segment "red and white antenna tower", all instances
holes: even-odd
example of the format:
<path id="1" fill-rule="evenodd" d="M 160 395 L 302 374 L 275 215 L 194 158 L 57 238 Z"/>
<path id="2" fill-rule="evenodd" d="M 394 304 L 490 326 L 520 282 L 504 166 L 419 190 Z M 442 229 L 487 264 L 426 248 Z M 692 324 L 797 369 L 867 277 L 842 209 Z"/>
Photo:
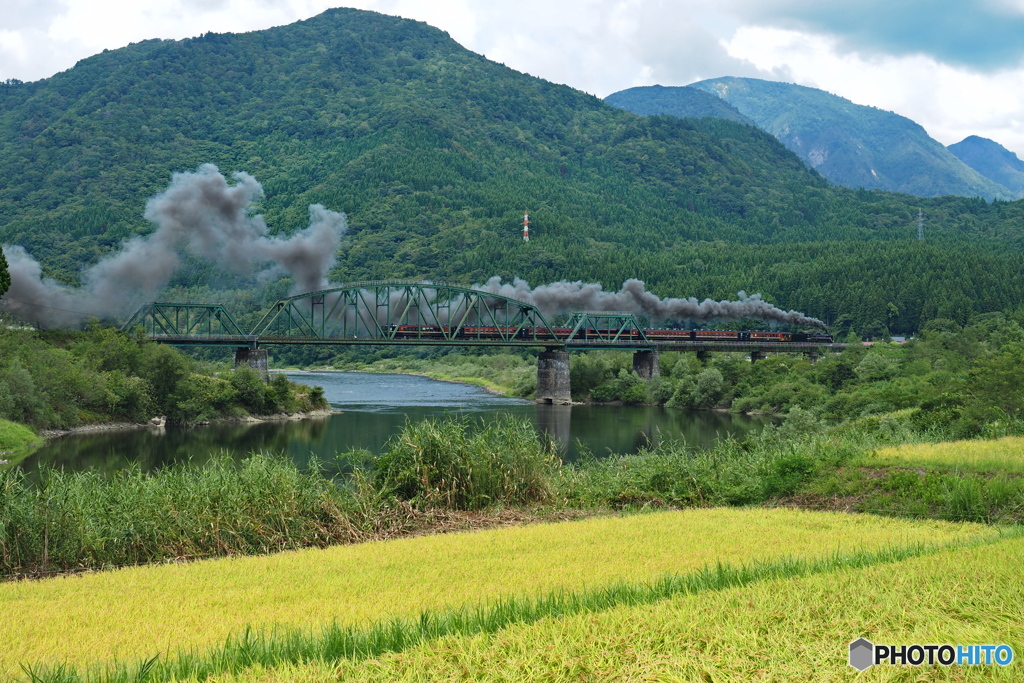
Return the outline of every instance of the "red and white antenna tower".
<path id="1" fill-rule="evenodd" d="M 523 225 L 523 241 L 528 243 L 529 239 L 529 216 L 528 212 L 524 212 Z"/>

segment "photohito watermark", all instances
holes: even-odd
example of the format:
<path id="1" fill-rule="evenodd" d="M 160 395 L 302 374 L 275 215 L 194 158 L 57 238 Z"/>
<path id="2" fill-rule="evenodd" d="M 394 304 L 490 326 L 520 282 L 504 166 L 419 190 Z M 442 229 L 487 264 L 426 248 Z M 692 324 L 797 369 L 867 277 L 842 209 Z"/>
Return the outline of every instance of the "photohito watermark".
<path id="1" fill-rule="evenodd" d="M 991 665 L 1006 666 L 1013 662 L 1014 654 L 1012 647 L 1006 644 L 956 645 L 913 644 L 905 645 L 875 644 L 863 638 L 859 638 L 849 644 L 849 665 L 859 671 L 864 671 L 872 666 L 881 664 L 918 666 L 938 664 L 944 666 L 970 666 Z"/>

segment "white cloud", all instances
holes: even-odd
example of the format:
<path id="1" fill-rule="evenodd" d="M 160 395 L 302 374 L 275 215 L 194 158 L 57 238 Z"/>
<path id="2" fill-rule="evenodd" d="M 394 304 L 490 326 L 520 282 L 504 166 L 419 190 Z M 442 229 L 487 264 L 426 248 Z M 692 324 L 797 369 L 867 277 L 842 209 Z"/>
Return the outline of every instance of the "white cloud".
<path id="1" fill-rule="evenodd" d="M 993 74 L 984 74 L 961 67 L 954 67 L 925 56 L 867 56 L 839 51 L 831 38 L 772 28 L 745 27 L 738 30 L 727 45 L 732 55 L 749 60 L 763 70 L 787 68 L 793 82 L 829 91 L 857 103 L 894 111 L 921 124 L 932 137 L 947 145 L 973 134 L 992 139 L 1024 157 L 1024 70 L 1004 71 Z"/>

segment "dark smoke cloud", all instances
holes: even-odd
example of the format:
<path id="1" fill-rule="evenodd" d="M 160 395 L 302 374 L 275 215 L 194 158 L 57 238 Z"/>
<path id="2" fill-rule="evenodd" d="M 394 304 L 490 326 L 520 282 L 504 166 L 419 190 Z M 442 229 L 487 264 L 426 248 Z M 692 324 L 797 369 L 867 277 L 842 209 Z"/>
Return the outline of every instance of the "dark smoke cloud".
<path id="1" fill-rule="evenodd" d="M 785 311 L 761 299 L 760 294 L 748 295 L 741 290 L 738 301 L 716 301 L 709 299 L 699 301 L 695 298 L 661 298 L 647 291 L 643 281 L 636 279 L 628 279 L 618 292 L 605 291 L 601 284 L 563 281 L 532 288 L 524 281 L 516 277 L 511 284 L 501 282 L 501 277 L 492 277 L 482 286 L 476 284 L 475 288 L 536 305 L 545 316 L 575 311 L 604 312 L 613 311 L 644 315 L 655 321 L 664 319 L 708 321 L 715 320 L 733 320 L 750 317 L 772 322 L 812 326 L 825 329 L 826 325 L 821 321 L 793 310 Z"/>
<path id="2" fill-rule="evenodd" d="M 326 273 L 334 263 L 340 239 L 347 229 L 345 214 L 330 211 L 319 205 L 309 206 L 310 221 L 308 227 L 287 238 L 271 237 L 263 218 L 249 213 L 253 202 L 264 194 L 261 186 L 252 176 L 241 172 L 234 173 L 232 186 L 213 164 L 205 164 L 194 173 L 175 173 L 167 190 L 147 201 L 145 217 L 157 226 L 153 234 L 128 240 L 120 250 L 84 272 L 82 288 L 71 288 L 41 277 L 41 266 L 20 246 L 4 246 L 11 276 L 11 287 L 0 302 L 7 310 L 42 327 L 75 326 L 91 317 L 107 318 L 125 316 L 141 300 L 151 299 L 166 286 L 181 263 L 181 254 L 186 251 L 238 275 L 249 275 L 261 269 L 264 276 L 288 274 L 295 280 L 293 294 L 327 287 Z"/>

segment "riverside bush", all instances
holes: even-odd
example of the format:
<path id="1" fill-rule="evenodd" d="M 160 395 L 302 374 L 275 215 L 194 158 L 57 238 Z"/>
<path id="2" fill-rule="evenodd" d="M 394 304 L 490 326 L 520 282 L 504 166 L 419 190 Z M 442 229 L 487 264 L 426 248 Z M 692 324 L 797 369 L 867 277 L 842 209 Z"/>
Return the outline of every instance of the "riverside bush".
<path id="1" fill-rule="evenodd" d="M 377 460 L 377 481 L 381 489 L 419 506 L 458 509 L 478 509 L 498 503 L 519 504 L 545 502 L 552 497 L 551 479 L 561 460 L 551 440 L 540 441 L 531 422 L 506 417 L 490 422 L 471 423 L 460 418 L 448 417 L 406 423 L 402 431 L 389 441 L 386 452 Z"/>

